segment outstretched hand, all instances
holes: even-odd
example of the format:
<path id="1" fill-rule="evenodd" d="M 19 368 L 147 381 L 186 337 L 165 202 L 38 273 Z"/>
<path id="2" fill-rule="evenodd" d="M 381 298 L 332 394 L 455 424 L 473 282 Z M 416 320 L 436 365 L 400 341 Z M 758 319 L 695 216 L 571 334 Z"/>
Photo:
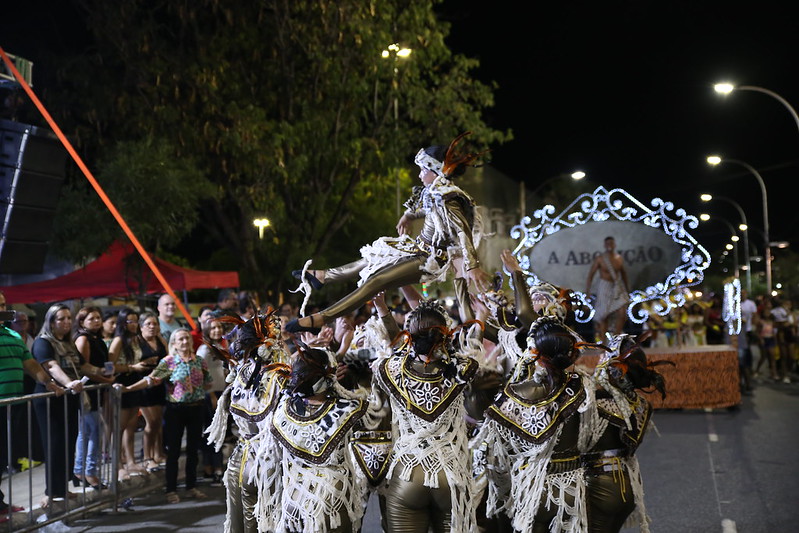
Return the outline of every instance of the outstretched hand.
<path id="1" fill-rule="evenodd" d="M 396 226 L 397 231 L 400 236 L 409 234 L 411 223 L 411 219 L 407 215 L 403 214 Z"/>
<path id="2" fill-rule="evenodd" d="M 474 284 L 475 288 L 480 292 L 487 292 L 491 287 L 492 278 L 481 268 L 475 268 L 466 272 L 467 279 Z"/>
<path id="3" fill-rule="evenodd" d="M 503 265 L 507 271 L 511 273 L 516 272 L 521 272 L 522 270 L 519 264 L 517 259 L 509 249 L 504 249 L 500 255 Z"/>
<path id="4" fill-rule="evenodd" d="M 374 306 L 377 311 L 379 316 L 383 316 L 388 315 L 390 311 L 386 303 L 385 298 L 385 291 L 379 291 L 372 297 L 372 301 Z"/>

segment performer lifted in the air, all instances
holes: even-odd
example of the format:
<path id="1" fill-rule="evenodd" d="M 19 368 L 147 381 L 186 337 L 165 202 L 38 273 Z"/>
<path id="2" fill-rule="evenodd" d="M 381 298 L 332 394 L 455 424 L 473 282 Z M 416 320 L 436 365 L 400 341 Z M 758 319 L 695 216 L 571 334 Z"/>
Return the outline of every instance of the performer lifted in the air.
<path id="1" fill-rule="evenodd" d="M 330 282 L 353 280 L 360 276 L 358 288 L 334 304 L 320 312 L 292 321 L 286 325 L 286 331 L 295 332 L 317 328 L 360 307 L 375 293 L 421 282 L 444 281 L 452 268 L 458 277 L 463 277 L 474 283 L 480 291 L 489 285 L 489 276 L 480 267 L 476 251 L 481 235 L 481 223 L 473 199 L 451 180 L 463 174 L 467 167 L 480 155 L 471 153 L 457 154 L 454 147 L 468 132 L 457 137 L 448 147 L 434 146 L 419 150 L 414 161 L 421 169 L 419 177 L 423 185 L 415 187 L 411 199 L 405 203 L 406 210 L 397 224 L 399 237 L 382 237 L 361 249 L 362 258 L 349 264 L 324 270 L 300 270 L 292 273 L 302 280 L 304 290 L 317 289 Z M 408 235 L 412 220 L 424 218 L 424 225 L 418 237 L 414 239 Z"/>

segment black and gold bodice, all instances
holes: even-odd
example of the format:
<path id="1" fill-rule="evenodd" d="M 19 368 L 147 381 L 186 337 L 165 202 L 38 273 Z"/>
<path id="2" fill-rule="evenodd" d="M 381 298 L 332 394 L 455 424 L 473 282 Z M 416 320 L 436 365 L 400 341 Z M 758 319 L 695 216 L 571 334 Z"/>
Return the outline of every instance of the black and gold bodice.
<path id="1" fill-rule="evenodd" d="M 520 438 L 533 444 L 539 444 L 552 437 L 559 427 L 567 422 L 577 411 L 586 398 L 586 392 L 583 386 L 581 377 L 575 373 L 570 373 L 562 385 L 551 391 L 547 391 L 541 386 L 534 387 L 537 391 L 521 392 L 519 385 L 508 384 L 486 412 L 486 416 L 509 429 Z"/>
<path id="2" fill-rule="evenodd" d="M 426 369 L 419 370 L 411 357 L 394 356 L 386 359 L 379 364 L 379 373 L 381 380 L 391 395 L 405 406 L 410 412 L 426 421 L 432 421 L 438 418 L 461 394 L 463 390 L 477 373 L 479 364 L 471 358 L 453 358 L 449 372 L 446 365 L 436 362 L 430 363 Z"/>
<path id="3" fill-rule="evenodd" d="M 296 457 L 315 464 L 324 464 L 333 451 L 338 449 L 350 429 L 366 414 L 368 405 L 365 400 L 329 397 L 311 413 L 300 414 L 295 408 L 291 396 L 282 396 L 273 415 L 271 431 L 290 453 Z"/>

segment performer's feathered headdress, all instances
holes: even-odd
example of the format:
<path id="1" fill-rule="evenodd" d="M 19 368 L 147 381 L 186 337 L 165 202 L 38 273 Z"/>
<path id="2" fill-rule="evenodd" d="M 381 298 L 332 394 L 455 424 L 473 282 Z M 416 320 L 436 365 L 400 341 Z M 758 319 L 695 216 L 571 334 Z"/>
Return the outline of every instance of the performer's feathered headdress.
<path id="1" fill-rule="evenodd" d="M 610 393 L 609 387 L 619 388 L 626 394 L 633 394 L 634 388 L 649 392 L 656 390 L 665 398 L 665 381 L 661 374 L 656 371 L 655 367 L 666 364 L 674 366 L 675 362 L 664 360 L 648 361 L 641 344 L 650 336 L 651 332 L 647 331 L 637 339 L 632 336 L 624 334 L 612 336 L 610 344 L 610 352 L 601 358 L 595 370 L 596 380 Z"/>
<path id="2" fill-rule="evenodd" d="M 470 130 L 457 136 L 449 145 L 443 155 L 443 160 L 440 156 L 436 157 L 436 152 L 440 151 L 443 147 L 435 146 L 421 149 L 416 155 L 414 161 L 420 168 L 424 168 L 434 172 L 437 176 L 444 177 L 449 177 L 459 168 L 470 164 L 489 150 L 478 153 L 464 153 L 458 154 L 455 150 L 456 145 L 466 136 L 471 135 Z"/>

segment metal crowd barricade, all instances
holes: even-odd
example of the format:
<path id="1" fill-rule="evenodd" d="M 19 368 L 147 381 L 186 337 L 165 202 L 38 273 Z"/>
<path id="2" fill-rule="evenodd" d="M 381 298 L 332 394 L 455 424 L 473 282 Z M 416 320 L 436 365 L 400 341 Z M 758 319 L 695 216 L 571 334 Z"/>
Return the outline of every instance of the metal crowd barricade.
<path id="1" fill-rule="evenodd" d="M 2 452 L 5 456 L 7 467 L 1 474 L 0 488 L 4 494 L 10 518 L 4 523 L 0 523 L 0 531 L 32 531 L 62 520 L 67 524 L 74 518 L 102 508 L 112 508 L 114 513 L 119 511 L 119 486 L 118 477 L 121 439 L 120 416 L 121 394 L 109 384 L 85 385 L 85 391 L 98 390 L 98 405 L 100 428 L 98 472 L 102 483 L 107 484 L 107 489 L 97 490 L 83 485 L 80 492 L 70 497 L 69 487 L 63 502 L 51 500 L 48 510 L 40 509 L 40 499 L 45 496 L 46 477 L 50 474 L 45 460 L 39 465 L 33 465 L 34 427 L 39 427 L 33 404 L 34 400 L 46 399 L 48 435 L 50 431 L 51 400 L 56 394 L 49 392 L 0 400 L 0 411 L 6 414 L 6 441 L 2 443 Z M 18 472 L 14 467 L 13 445 L 16 439 L 14 421 L 21 422 L 20 416 L 25 417 L 27 431 L 26 435 L 28 468 Z M 65 442 L 69 435 L 68 402 L 63 401 L 63 413 L 65 424 Z M 64 447 L 65 469 L 70 465 L 69 447 Z M 70 487 L 73 472 L 67 470 L 65 479 Z M 12 512 L 12 506 L 23 506 L 25 511 Z M 85 476 L 87 448 L 84 452 L 83 468 Z M 83 411 L 78 414 L 79 430 L 82 423 Z M 50 456 L 49 450 L 44 450 L 45 459 Z M 50 447 L 52 439 L 47 439 Z"/>

